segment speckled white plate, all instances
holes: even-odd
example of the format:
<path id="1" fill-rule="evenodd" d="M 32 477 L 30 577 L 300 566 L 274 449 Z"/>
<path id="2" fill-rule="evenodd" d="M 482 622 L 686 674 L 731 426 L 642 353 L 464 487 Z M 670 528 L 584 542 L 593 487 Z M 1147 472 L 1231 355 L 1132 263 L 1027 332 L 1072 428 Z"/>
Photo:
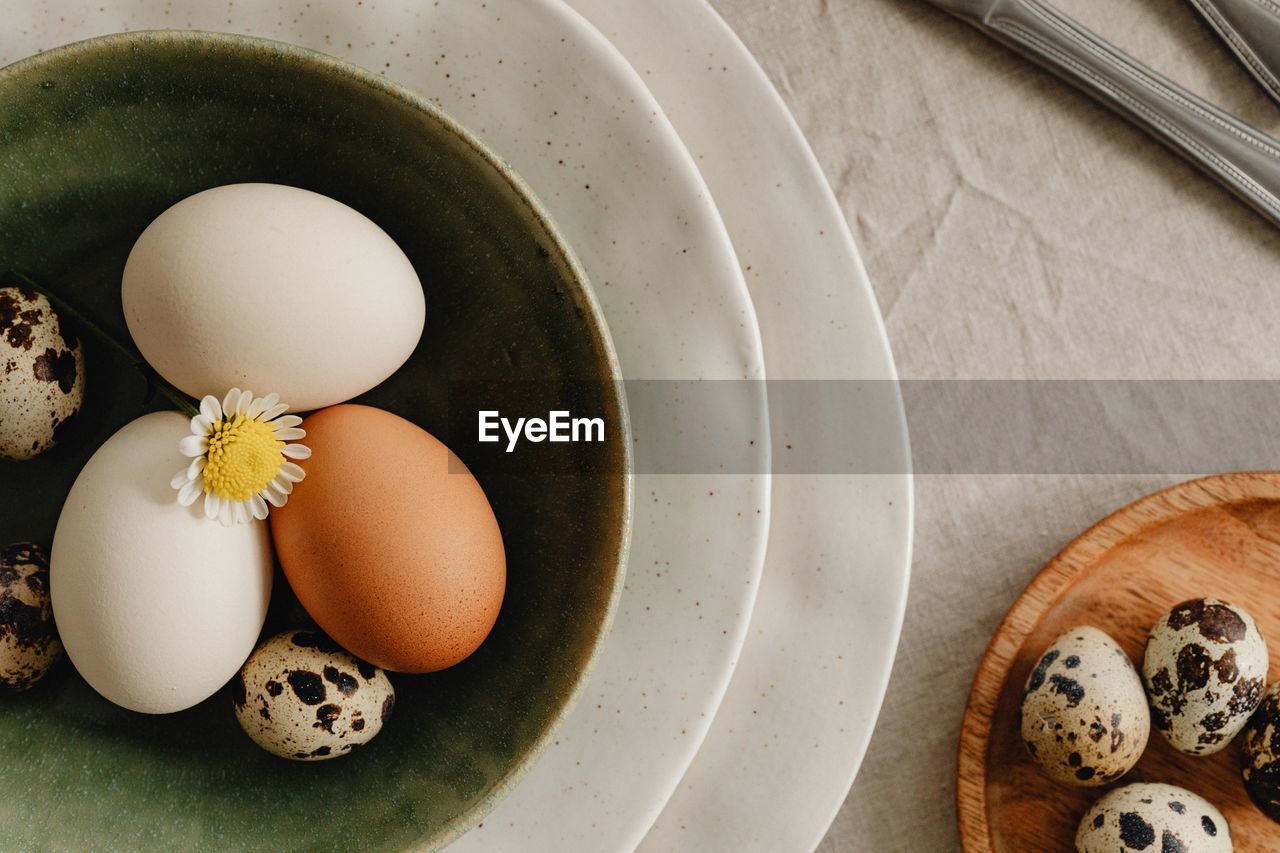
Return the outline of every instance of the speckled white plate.
<path id="1" fill-rule="evenodd" d="M 808 851 L 818 844 L 848 792 L 871 736 L 894 658 L 906 600 L 910 562 L 912 499 L 911 477 L 776 475 L 773 485 L 773 514 L 764 578 L 752 625 L 729 690 L 692 768 L 642 845 L 641 851 Z M 735 244 L 757 310 L 771 379 L 895 379 L 895 370 L 875 297 L 834 196 L 799 129 L 769 81 L 739 40 L 703 0 L 648 0 L 643 4 L 601 0 L 571 0 L 637 67 L 698 162 Z M 786 446 L 800 439 L 821 440 L 804 424 L 807 412 L 772 410 L 771 421 L 779 472 L 786 470 Z M 896 409 L 865 413 L 874 430 L 907 471 L 909 452 L 904 418 Z"/>
<path id="2" fill-rule="evenodd" d="M 755 316 L 727 235 L 697 170 L 640 79 L 600 35 L 565 6 L 546 0 L 398 0 L 289 0 L 234 4 L 187 0 L 19 0 L 5 3 L 0 39 L 0 64 L 51 46 L 115 30 L 167 27 L 214 29 L 276 38 L 322 50 L 384 73 L 436 100 L 509 161 L 545 203 L 585 267 L 603 308 L 627 378 L 760 378 L 764 367 Z M 485 823 L 455 846 L 461 850 L 611 850 L 635 843 L 650 825 L 694 755 L 728 683 L 754 602 L 766 540 L 770 494 L 767 476 L 638 476 L 632 552 L 626 589 L 610 636 L 575 711 L 538 764 Z M 763 409 L 744 413 L 758 437 L 758 470 L 768 470 L 767 416 Z M 663 413 L 632 407 L 635 436 L 663 428 Z"/>

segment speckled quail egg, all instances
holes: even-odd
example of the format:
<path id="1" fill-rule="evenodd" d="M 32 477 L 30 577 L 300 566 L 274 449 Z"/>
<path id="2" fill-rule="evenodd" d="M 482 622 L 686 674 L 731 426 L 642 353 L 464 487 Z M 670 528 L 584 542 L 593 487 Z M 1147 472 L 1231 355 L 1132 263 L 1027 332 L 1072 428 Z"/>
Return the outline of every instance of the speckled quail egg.
<path id="1" fill-rule="evenodd" d="M 54 446 L 61 430 L 80 410 L 84 397 L 84 356 L 78 340 L 67 331 L 47 299 L 42 295 L 24 289 L 9 287 L 0 289 L 0 457 L 23 461 L 38 455 Z"/>
<path id="2" fill-rule="evenodd" d="M 1178 787 L 1159 783 L 1135 783 L 1111 791 L 1103 796 L 1086 812 L 1079 825 L 1075 842 L 1077 853 L 1114 853 L 1131 850 L 1170 853 L 1229 853 L 1233 848 L 1229 827 L 1219 810 L 1200 796 Z"/>
<path id="3" fill-rule="evenodd" d="M 49 593 L 49 562 L 44 549 L 32 543 L 21 542 L 0 549 L 0 690 L 17 692 L 28 689 L 41 680 L 61 657 L 63 648 L 56 631 Z"/>
<path id="4" fill-rule="evenodd" d="M 1245 724 L 1262 698 L 1268 667 L 1268 649 L 1253 619 L 1240 608 L 1215 599 L 1195 599 L 1178 604 L 1157 622 L 1150 632 L 1143 663 L 1143 679 L 1151 705 L 1153 724 L 1177 750 L 1194 755 L 1208 755 L 1223 749 Z"/>
<path id="5" fill-rule="evenodd" d="M 1274 821 L 1280 822 L 1280 681 L 1270 687 L 1256 711 L 1248 722 L 1241 735 L 1241 771 L 1245 788 L 1255 805 Z"/>
<path id="6" fill-rule="evenodd" d="M 349 655 L 324 634 L 309 630 L 295 630 L 278 634 L 263 642 L 248 659 L 231 685 L 234 710 L 243 729 L 259 746 L 282 758 L 309 761 L 336 758 L 371 740 L 379 732 L 394 707 L 395 692 L 386 674 L 381 670 Z"/>
<path id="7" fill-rule="evenodd" d="M 1021 708 L 1021 735 L 1030 753 L 1043 772 L 1056 781 L 1079 786 L 1098 786 L 1117 780 L 1137 762 L 1145 749 L 1150 729 L 1150 717 L 1140 678 L 1128 657 L 1109 635 L 1094 627 L 1079 626 L 1061 634 L 1044 653 L 1027 681 Z"/>

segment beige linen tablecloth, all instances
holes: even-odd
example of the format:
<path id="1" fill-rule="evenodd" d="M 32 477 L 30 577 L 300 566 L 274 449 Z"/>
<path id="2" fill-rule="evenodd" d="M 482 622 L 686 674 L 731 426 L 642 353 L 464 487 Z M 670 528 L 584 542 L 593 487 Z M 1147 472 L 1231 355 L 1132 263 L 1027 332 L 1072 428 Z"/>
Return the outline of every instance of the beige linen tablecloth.
<path id="1" fill-rule="evenodd" d="M 801 124 L 840 199 L 876 290 L 903 378 L 1280 378 L 1276 330 L 1280 314 L 1280 234 L 1204 177 L 1124 122 L 975 31 L 916 0 L 716 0 L 716 6 L 759 59 Z M 1084 527 L 1114 509 L 1178 478 L 1153 476 L 918 476 L 914 568 L 905 627 L 883 713 L 860 775 L 820 851 L 948 851 L 959 847 L 953 800 L 956 746 L 963 707 L 978 659 L 1003 613 L 1037 570 Z M 1280 133 L 1280 108 L 1268 100 L 1183 0 L 1061 0 L 1060 7 L 1148 64 L 1272 134 Z"/>

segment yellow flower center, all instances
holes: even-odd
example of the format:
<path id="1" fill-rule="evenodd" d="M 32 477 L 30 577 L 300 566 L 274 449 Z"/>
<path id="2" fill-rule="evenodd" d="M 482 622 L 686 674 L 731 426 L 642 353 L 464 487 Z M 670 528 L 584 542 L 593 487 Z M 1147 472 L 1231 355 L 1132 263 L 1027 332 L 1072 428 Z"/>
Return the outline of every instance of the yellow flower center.
<path id="1" fill-rule="evenodd" d="M 274 479 L 285 459 L 281 452 L 285 442 L 278 439 L 269 424 L 237 414 L 231 420 L 221 420 L 214 423 L 209 439 L 207 462 L 202 474 L 204 493 L 212 492 L 225 500 L 245 501 L 265 488 Z"/>

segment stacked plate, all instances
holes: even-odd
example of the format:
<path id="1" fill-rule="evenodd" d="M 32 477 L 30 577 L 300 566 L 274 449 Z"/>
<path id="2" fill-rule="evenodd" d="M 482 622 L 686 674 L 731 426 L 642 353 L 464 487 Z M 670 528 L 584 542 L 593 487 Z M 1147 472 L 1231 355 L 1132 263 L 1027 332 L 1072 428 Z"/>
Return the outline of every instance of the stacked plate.
<path id="1" fill-rule="evenodd" d="M 238 32 L 296 42 L 378 70 L 434 99 L 509 161 L 543 200 L 576 251 L 597 291 L 627 379 L 894 380 L 893 364 L 872 292 L 836 202 L 789 113 L 745 48 L 703 0 L 570 0 L 471 0 L 347 2 L 324 0 L 218 5 L 196 0 L 52 0 L 11 5 L 0 39 L 0 65 L 52 46 L 112 31 L 176 27 Z M 788 454 L 823 459 L 823 431 L 813 429 L 814 413 L 762 402 L 733 415 L 754 438 L 749 474 L 637 474 L 633 549 L 625 591 L 611 635 L 576 709 L 540 762 L 488 817 L 450 848 L 464 851 L 805 850 L 817 845 L 849 788 L 871 733 L 888 678 L 905 604 L 910 550 L 911 494 L 905 426 L 896 398 L 886 411 L 867 413 L 887 475 L 788 473 Z M 671 412 L 632 403 L 633 431 L 640 442 L 669 430 Z"/>

